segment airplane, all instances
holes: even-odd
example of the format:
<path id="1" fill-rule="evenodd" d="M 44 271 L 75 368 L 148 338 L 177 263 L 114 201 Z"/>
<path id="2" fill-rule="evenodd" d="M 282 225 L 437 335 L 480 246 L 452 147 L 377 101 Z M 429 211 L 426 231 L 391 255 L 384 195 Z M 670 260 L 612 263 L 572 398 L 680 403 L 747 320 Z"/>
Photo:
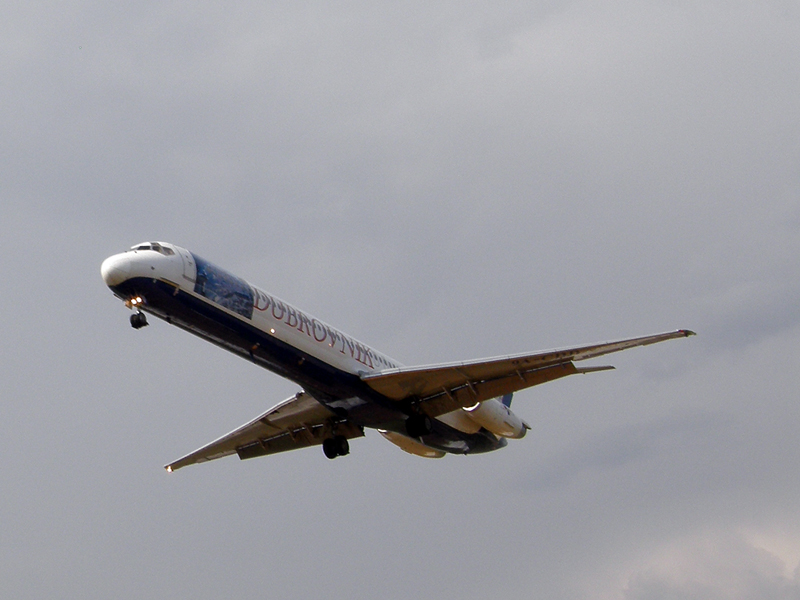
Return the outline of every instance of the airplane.
<path id="1" fill-rule="evenodd" d="M 688 329 L 565 349 L 511 355 L 471 361 L 408 367 L 184 248 L 165 242 L 144 242 L 102 261 L 101 275 L 109 289 L 131 309 L 130 324 L 136 330 L 146 327 L 148 313 L 213 343 L 298 384 L 302 388 L 295 395 L 220 438 L 164 466 L 169 473 L 188 465 L 236 454 L 242 460 L 321 444 L 325 456 L 331 459 L 349 454 L 351 439 L 363 436 L 366 428 L 376 429 L 382 436 L 410 454 L 437 459 L 449 454 L 478 454 L 506 447 L 508 439 L 521 439 L 531 427 L 510 409 L 514 392 L 570 375 L 606 371 L 613 366 L 578 366 L 574 363 L 630 348 L 695 335 Z"/>

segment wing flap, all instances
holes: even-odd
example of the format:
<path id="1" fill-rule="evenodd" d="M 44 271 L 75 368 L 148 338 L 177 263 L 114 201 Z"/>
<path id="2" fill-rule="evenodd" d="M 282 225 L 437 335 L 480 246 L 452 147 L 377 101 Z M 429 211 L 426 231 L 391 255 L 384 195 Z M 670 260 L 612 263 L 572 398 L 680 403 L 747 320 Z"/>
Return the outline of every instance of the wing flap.
<path id="1" fill-rule="evenodd" d="M 235 450 L 239 458 L 243 460 L 322 444 L 329 431 L 325 424 L 320 424 L 287 431 L 279 435 L 266 439 L 261 439 L 239 447 Z M 348 421 L 337 422 L 336 433 L 350 439 L 364 436 L 363 429 Z"/>
<path id="2" fill-rule="evenodd" d="M 349 439 L 363 435 L 362 429 L 351 423 L 340 419 L 305 391 L 298 394 L 275 406 L 256 418 L 227 434 L 189 454 L 165 466 L 166 470 L 171 472 L 187 465 L 205 462 L 226 456 L 237 454 L 242 459 L 276 453 L 320 444 L 330 432 L 334 421 L 337 435 L 343 435 Z"/>
<path id="3" fill-rule="evenodd" d="M 438 392 L 421 398 L 420 404 L 424 412 L 432 417 L 448 413 L 460 408 L 466 408 L 489 399 L 498 397 L 563 377 L 581 372 L 573 363 L 569 362 L 529 371 L 523 371 L 502 377 L 477 382 L 473 382 L 452 388 L 443 388 Z"/>

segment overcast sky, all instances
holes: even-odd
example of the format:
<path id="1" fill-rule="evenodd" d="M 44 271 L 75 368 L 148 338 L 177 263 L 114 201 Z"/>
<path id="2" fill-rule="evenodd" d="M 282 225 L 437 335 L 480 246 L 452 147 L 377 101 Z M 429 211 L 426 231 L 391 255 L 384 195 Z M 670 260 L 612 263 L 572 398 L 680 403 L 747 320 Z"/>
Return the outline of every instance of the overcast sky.
<path id="1" fill-rule="evenodd" d="M 576 599 L 800 599 L 800 32 L 800 8 L 795 1 L 608 1 L 316 2 L 69 2 L 6 6 L 0 24 L 0 345 L 0 474 L 0 596 L 7 598 L 191 598 Z M 532 351 L 688 327 L 700 335 L 597 360 L 618 370 L 557 381 L 516 394 L 513 409 L 534 426 L 526 438 L 488 455 L 427 460 L 408 455 L 372 432 L 351 444 L 351 456 L 328 462 L 318 447 L 247 462 L 229 458 L 167 474 L 161 466 L 229 431 L 297 391 L 297 386 L 156 319 L 137 332 L 98 274 L 104 257 L 154 238 L 183 245 L 408 365 Z"/>

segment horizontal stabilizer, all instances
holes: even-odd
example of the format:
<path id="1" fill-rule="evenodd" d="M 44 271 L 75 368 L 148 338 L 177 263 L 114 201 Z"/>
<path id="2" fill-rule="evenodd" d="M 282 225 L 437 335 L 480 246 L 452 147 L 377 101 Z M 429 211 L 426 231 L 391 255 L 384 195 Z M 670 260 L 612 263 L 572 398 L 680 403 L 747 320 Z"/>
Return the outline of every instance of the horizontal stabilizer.
<path id="1" fill-rule="evenodd" d="M 615 370 L 615 366 L 598 366 L 596 367 L 576 367 L 576 373 L 583 374 L 611 370 Z"/>

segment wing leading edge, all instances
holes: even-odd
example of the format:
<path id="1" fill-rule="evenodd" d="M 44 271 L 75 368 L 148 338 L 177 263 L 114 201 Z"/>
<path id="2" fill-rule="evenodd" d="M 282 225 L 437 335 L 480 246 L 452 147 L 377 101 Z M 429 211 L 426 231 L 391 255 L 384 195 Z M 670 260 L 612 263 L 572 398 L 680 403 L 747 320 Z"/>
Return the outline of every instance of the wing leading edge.
<path id="1" fill-rule="evenodd" d="M 476 404 L 486 400 L 569 375 L 610 369 L 614 367 L 576 367 L 574 363 L 631 348 L 694 335 L 691 330 L 682 330 L 579 347 L 528 354 L 512 355 L 474 361 L 396 369 L 362 377 L 372 389 L 394 400 L 416 400 L 426 414 L 433 417 Z"/>
<path id="2" fill-rule="evenodd" d="M 350 439 L 363 436 L 363 430 L 351 422 L 341 419 L 306 392 L 301 392 L 279 404 L 242 426 L 189 454 L 165 466 L 166 471 L 171 472 L 187 465 L 205 462 L 237 453 L 242 460 L 321 444 L 331 433 L 332 424 L 335 423 L 336 433 Z"/>

